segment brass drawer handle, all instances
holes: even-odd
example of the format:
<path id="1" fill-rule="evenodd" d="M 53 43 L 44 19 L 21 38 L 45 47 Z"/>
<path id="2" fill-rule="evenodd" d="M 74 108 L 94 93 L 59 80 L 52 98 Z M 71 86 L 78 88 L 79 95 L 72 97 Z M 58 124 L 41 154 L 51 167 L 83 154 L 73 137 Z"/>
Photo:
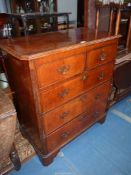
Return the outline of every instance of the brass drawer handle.
<path id="1" fill-rule="evenodd" d="M 100 57 L 100 61 L 102 61 L 106 60 L 107 56 L 107 54 L 103 52 L 104 53 L 101 53 Z"/>
<path id="2" fill-rule="evenodd" d="M 69 94 L 69 89 L 65 89 L 58 94 L 58 95 L 63 98 Z"/>
<path id="3" fill-rule="evenodd" d="M 67 112 L 63 112 L 60 116 L 60 119 L 63 119 L 69 115 L 69 114 L 68 110 Z"/>
<path id="4" fill-rule="evenodd" d="M 60 136 L 63 138 L 67 138 L 68 137 L 70 133 L 69 132 L 65 132 Z"/>
<path id="5" fill-rule="evenodd" d="M 69 65 L 65 65 L 57 69 L 58 73 L 63 74 L 65 74 L 69 71 L 70 67 Z"/>
<path id="6" fill-rule="evenodd" d="M 97 76 L 97 80 L 103 80 L 105 76 L 105 74 L 106 73 L 102 72 Z"/>

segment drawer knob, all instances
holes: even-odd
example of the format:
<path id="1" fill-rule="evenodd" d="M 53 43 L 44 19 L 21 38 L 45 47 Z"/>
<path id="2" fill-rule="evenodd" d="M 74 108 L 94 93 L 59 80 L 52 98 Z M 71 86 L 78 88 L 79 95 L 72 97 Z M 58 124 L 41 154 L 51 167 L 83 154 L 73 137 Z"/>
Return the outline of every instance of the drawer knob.
<path id="1" fill-rule="evenodd" d="M 88 75 L 87 74 L 83 74 L 81 78 L 82 81 L 83 79 L 83 81 L 87 79 L 88 77 Z"/>
<path id="2" fill-rule="evenodd" d="M 69 71 L 70 67 L 69 65 L 65 65 L 61 67 L 56 70 L 61 74 L 65 74 Z"/>
<path id="3" fill-rule="evenodd" d="M 60 136 L 63 138 L 67 138 L 69 136 L 69 132 L 65 132 Z"/>
<path id="4" fill-rule="evenodd" d="M 103 52 L 100 56 L 100 61 L 102 61 L 106 60 L 107 54 Z"/>
<path id="5" fill-rule="evenodd" d="M 102 72 L 97 76 L 97 80 L 103 80 L 105 76 L 105 74 L 106 73 Z"/>
<path id="6" fill-rule="evenodd" d="M 67 112 L 63 112 L 60 116 L 60 119 L 63 119 L 69 115 L 69 114 L 68 110 Z"/>
<path id="7" fill-rule="evenodd" d="M 59 93 L 59 96 L 63 98 L 69 94 L 69 89 L 65 89 Z"/>

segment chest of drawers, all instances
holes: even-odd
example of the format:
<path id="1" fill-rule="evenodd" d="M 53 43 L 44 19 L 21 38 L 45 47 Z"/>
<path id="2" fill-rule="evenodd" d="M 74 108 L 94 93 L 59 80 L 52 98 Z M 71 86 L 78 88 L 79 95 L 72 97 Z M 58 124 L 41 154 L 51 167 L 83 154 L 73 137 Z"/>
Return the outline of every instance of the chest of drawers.
<path id="1" fill-rule="evenodd" d="M 40 157 L 44 165 L 50 164 L 60 149 L 62 147 L 96 122 L 100 121 L 100 122 L 104 121 L 108 104 L 108 98 L 110 94 L 112 81 L 112 77 L 117 46 L 117 43 L 119 36 L 109 36 L 105 34 L 99 34 L 97 39 L 94 33 L 88 33 L 86 29 L 73 29 L 71 30 L 65 31 L 14 39 L 2 42 L 0 46 L 7 53 L 6 60 L 5 60 L 8 73 L 10 86 L 15 93 L 15 98 L 17 111 L 22 131 L 32 144 Z"/>

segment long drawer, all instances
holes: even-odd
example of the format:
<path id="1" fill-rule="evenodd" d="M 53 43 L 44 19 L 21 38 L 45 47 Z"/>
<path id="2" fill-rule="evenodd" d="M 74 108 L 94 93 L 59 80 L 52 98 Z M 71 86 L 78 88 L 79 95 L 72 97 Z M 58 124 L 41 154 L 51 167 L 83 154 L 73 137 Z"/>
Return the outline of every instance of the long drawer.
<path id="1" fill-rule="evenodd" d="M 92 113 L 95 115 L 102 114 L 105 108 L 106 102 L 109 94 L 110 88 L 111 90 L 111 85 L 110 81 L 109 81 L 104 84 L 99 86 L 85 94 L 80 96 L 73 100 L 59 107 L 54 110 L 47 113 L 42 117 L 42 121 L 44 129 L 44 132 L 46 135 L 49 134 L 55 130 L 60 127 L 64 124 L 68 122 L 77 116 L 86 111 L 90 112 L 88 113 Z M 96 107 L 97 108 L 95 112 L 94 108 L 94 103 Z M 92 110 L 93 108 L 93 112 Z"/>
<path id="2" fill-rule="evenodd" d="M 85 72 L 81 75 L 73 79 L 52 87 L 47 89 L 46 91 L 41 91 L 40 94 L 41 112 L 43 113 L 51 110 L 58 106 L 59 106 L 68 101 L 90 89 L 103 82 L 109 80 L 112 75 L 113 69 L 113 63 L 110 63 L 110 64 L 98 67 L 97 69 L 94 69 L 88 72 Z"/>
<path id="3" fill-rule="evenodd" d="M 101 116 L 99 114 L 97 119 L 96 116 L 91 115 L 88 111 L 87 113 L 82 114 L 70 122 L 54 132 L 55 133 L 50 134 L 46 139 L 47 139 L 47 148 L 49 152 L 52 151 L 56 149 L 58 149 L 62 146 L 67 143 L 78 135 L 87 128 L 94 123 L 99 119 L 103 117 L 103 113 Z"/>

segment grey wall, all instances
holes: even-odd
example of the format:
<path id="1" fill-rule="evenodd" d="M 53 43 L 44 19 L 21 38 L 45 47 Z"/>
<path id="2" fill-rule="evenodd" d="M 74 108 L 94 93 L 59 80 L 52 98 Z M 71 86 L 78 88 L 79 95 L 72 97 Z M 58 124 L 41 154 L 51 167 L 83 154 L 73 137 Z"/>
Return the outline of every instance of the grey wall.
<path id="1" fill-rule="evenodd" d="M 77 0 L 58 0 L 58 12 L 71 12 L 72 13 L 69 17 L 70 21 L 75 21 L 76 24 L 77 22 Z M 61 18 L 60 20 L 62 20 Z"/>
<path id="2" fill-rule="evenodd" d="M 0 13 L 11 13 L 10 2 L 10 0 L 0 0 Z"/>
<path id="3" fill-rule="evenodd" d="M 5 2 L 5 0 L 0 0 L 0 13 L 6 13 L 7 12 L 7 8 Z"/>

